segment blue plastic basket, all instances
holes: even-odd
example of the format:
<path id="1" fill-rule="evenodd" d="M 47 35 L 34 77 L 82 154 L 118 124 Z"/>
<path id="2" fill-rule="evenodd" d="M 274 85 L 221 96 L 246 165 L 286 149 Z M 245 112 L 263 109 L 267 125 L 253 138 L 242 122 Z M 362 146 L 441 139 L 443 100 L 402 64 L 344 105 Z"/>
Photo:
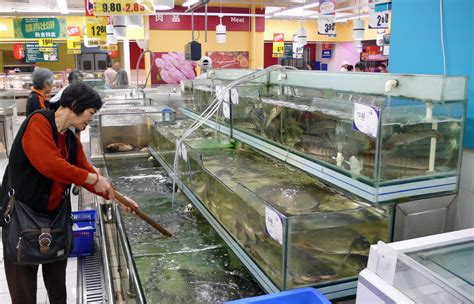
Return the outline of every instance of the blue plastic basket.
<path id="1" fill-rule="evenodd" d="M 81 211 L 72 212 L 73 224 L 77 224 L 80 228 L 83 227 L 91 226 L 92 228 L 75 231 L 73 231 L 73 235 L 74 247 L 72 251 L 69 256 L 72 257 L 89 256 L 93 254 L 94 246 L 94 234 L 96 230 L 96 210 L 85 210 Z"/>
<path id="2" fill-rule="evenodd" d="M 332 304 L 325 296 L 323 296 L 320 292 L 313 288 L 301 288 L 287 291 L 259 296 L 241 299 L 233 301 L 227 302 L 225 303 L 232 304 L 243 304 L 247 303 L 264 304 Z"/>

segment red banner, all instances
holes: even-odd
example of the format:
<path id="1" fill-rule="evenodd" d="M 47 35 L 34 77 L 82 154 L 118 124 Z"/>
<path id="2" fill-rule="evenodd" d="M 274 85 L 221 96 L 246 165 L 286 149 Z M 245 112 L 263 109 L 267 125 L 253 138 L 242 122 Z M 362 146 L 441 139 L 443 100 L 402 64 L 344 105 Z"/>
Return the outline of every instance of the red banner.
<path id="1" fill-rule="evenodd" d="M 284 34 L 282 33 L 274 33 L 273 36 L 273 42 L 284 42 Z"/>
<path id="2" fill-rule="evenodd" d="M 179 15 L 179 13 L 184 13 L 186 9 L 183 7 L 176 7 L 172 10 L 166 11 L 166 13 L 177 13 L 172 15 L 165 15 L 158 12 L 154 16 L 150 16 L 150 30 L 192 30 L 192 19 L 191 15 Z M 247 32 L 251 31 L 251 20 L 249 16 L 224 16 L 222 19 L 222 24 L 226 26 L 227 31 L 243 31 Z M 247 8 L 222 8 L 222 14 L 249 14 L 250 10 Z M 205 16 L 201 16 L 194 15 L 194 29 L 201 31 L 205 29 Z M 220 18 L 217 16 L 208 16 L 208 20 L 207 29 L 214 32 L 216 27 L 220 22 Z M 264 17 L 257 17 L 258 21 L 256 24 L 256 32 L 264 32 Z M 220 13 L 221 11 L 219 7 L 208 7 L 208 13 Z M 204 9 L 198 9 L 196 13 L 204 13 Z M 262 9 L 257 12 L 262 14 Z M 258 19 L 263 19 L 263 27 L 262 24 L 262 20 Z"/>

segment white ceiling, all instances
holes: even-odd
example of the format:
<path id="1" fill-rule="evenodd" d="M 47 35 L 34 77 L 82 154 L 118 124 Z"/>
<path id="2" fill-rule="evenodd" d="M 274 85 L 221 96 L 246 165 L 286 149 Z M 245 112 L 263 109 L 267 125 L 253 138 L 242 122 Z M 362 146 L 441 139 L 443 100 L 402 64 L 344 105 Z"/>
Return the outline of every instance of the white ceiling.
<path id="1" fill-rule="evenodd" d="M 0 15 L 7 16 L 43 16 L 60 15 L 57 0 L 16 0 L 14 1 L 0 0 Z M 310 4 L 319 2 L 319 0 L 258 0 L 254 1 L 244 0 L 211 0 L 209 5 L 217 5 L 221 4 L 228 6 L 236 5 L 241 6 L 250 6 L 252 3 L 258 7 L 267 8 L 273 7 L 280 10 L 291 8 L 295 8 Z M 336 10 L 341 14 L 346 15 L 359 13 L 358 5 L 367 5 L 370 0 L 336 0 Z M 83 15 L 84 11 L 84 0 L 66 0 L 71 15 Z M 318 6 L 305 10 L 305 13 L 314 14 L 318 12 Z M 283 15 L 281 16 L 274 16 L 274 18 L 280 18 L 287 19 L 292 17 Z M 185 1 L 181 0 L 176 0 L 174 5 L 180 5 Z M 359 11 L 363 12 L 367 11 L 367 8 L 363 8 Z M 300 18 L 305 14 L 297 13 L 298 17 Z"/>

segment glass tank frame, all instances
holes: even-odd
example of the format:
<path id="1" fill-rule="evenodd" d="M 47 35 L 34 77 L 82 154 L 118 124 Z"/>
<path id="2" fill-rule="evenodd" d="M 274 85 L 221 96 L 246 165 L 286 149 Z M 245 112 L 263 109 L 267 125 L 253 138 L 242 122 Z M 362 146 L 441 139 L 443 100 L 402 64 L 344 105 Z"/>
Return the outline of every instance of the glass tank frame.
<path id="1" fill-rule="evenodd" d="M 216 128 L 230 136 L 297 167 L 372 202 L 382 202 L 394 199 L 436 193 L 456 192 L 458 188 L 467 97 L 466 84 L 467 78 L 459 76 L 406 75 L 388 74 L 307 72 L 306 71 L 275 71 L 264 77 L 237 87 L 224 97 L 219 115 L 208 121 L 207 125 Z M 193 93 L 194 99 L 185 103 L 182 110 L 185 115 L 194 119 L 213 101 L 224 86 L 239 77 L 246 75 L 251 71 L 231 71 L 213 70 L 210 79 L 182 83 L 183 94 Z M 373 119 L 367 119 L 371 114 Z"/>

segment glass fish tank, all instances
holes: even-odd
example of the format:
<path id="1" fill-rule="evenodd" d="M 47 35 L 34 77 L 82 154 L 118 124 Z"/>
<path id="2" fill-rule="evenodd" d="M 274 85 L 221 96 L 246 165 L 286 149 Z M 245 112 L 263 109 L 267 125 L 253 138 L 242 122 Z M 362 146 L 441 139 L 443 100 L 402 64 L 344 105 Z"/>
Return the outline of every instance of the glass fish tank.
<path id="1" fill-rule="evenodd" d="M 193 100 L 184 105 L 184 113 L 201 113 L 213 100 L 222 95 L 221 107 L 212 120 L 231 129 L 231 136 L 289 163 L 372 202 L 379 202 L 408 196 L 457 191 L 461 157 L 467 98 L 466 91 L 467 82 L 466 77 L 448 76 L 312 72 L 284 70 L 270 72 L 268 76 L 237 86 L 225 94 L 219 94 L 236 76 L 236 72 L 231 73 L 215 70 L 208 82 L 192 86 Z M 249 71 L 243 71 L 240 76 L 247 75 Z M 191 86 L 187 84 L 184 88 L 189 91 Z"/>
<path id="2" fill-rule="evenodd" d="M 173 204 L 171 195 L 172 183 L 166 171 L 154 160 L 145 158 L 125 159 L 108 161 L 106 165 L 110 179 L 121 192 L 137 201 L 141 209 L 158 223 L 171 232 L 172 238 L 164 237 L 148 224 L 135 216 L 121 212 L 122 221 L 133 258 L 133 266 L 138 274 L 140 288 L 146 302 L 167 304 L 184 303 L 207 303 L 211 304 L 263 294 L 263 291 L 235 255 L 200 214 L 181 192 Z M 131 286 L 123 286 L 124 290 L 129 290 Z"/>
<path id="3" fill-rule="evenodd" d="M 149 135 L 151 121 L 171 121 L 175 119 L 175 111 L 165 106 L 145 107 L 133 107 L 117 105 L 113 107 L 103 107 L 98 113 L 96 122 L 98 127 L 99 139 L 98 146 L 99 152 L 93 154 L 102 154 L 102 152 L 111 153 L 124 152 L 128 153 L 133 152 L 138 152 L 142 150 L 148 151 Z"/>
<path id="4" fill-rule="evenodd" d="M 208 127 L 199 128 L 176 147 L 177 142 L 194 121 L 184 118 L 168 124 L 158 123 L 151 131 L 150 145 L 169 166 L 173 167 L 177 150 L 178 155 L 176 165 L 179 178 L 194 194 L 279 290 L 283 290 L 307 286 L 323 286 L 355 280 L 359 272 L 366 267 L 370 245 L 380 240 L 389 240 L 392 212 L 391 204 L 376 206 L 349 193 L 341 191 L 299 169 L 295 168 Z"/>

